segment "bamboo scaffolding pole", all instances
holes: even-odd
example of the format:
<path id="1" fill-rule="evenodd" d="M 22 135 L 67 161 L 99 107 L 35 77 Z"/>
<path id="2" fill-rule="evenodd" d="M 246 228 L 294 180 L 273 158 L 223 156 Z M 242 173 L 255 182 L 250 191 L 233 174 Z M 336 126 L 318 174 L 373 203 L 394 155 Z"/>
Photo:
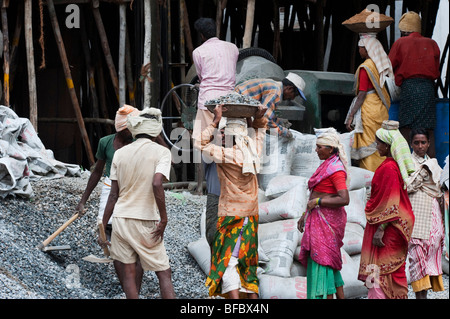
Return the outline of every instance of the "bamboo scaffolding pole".
<path id="1" fill-rule="evenodd" d="M 144 28 L 145 32 L 144 37 L 144 49 L 143 66 L 147 66 L 150 62 L 151 44 L 151 28 L 152 24 L 151 19 L 151 5 L 150 0 L 144 0 Z M 143 107 L 147 107 L 151 105 L 151 83 L 146 77 L 144 80 L 144 102 Z"/>
<path id="2" fill-rule="evenodd" d="M 9 78 L 10 72 L 10 68 L 9 45 L 8 21 L 7 14 L 7 9 L 9 6 L 9 0 L 3 0 L 1 10 L 2 25 L 3 41 L 3 55 L 4 59 L 3 70 L 4 74 L 3 91 L 3 105 L 10 107 L 10 86 L 9 88 L 10 82 Z"/>
<path id="3" fill-rule="evenodd" d="M 40 117 L 39 122 L 61 123 L 75 123 L 79 120 L 76 118 L 44 118 Z M 107 125 L 114 126 L 115 121 L 110 119 L 100 118 L 83 118 L 84 123 L 90 123 L 103 124 Z"/>
<path id="4" fill-rule="evenodd" d="M 81 112 L 77 96 L 74 87 L 70 69 L 65 49 L 56 14 L 54 5 L 53 0 L 47 0 L 47 5 L 55 37 L 57 44 L 65 75 L 66 79 L 66 83 L 69 90 L 71 100 L 73 107 L 77 120 L 81 135 L 86 151 L 90 166 L 91 164 L 92 166 L 95 162 L 89 139 L 86 130 L 83 118 Z"/>
<path id="5" fill-rule="evenodd" d="M 194 49 L 193 46 L 192 38 L 190 29 L 189 20 L 187 9 L 186 5 L 185 0 L 180 0 L 181 2 L 183 14 L 183 22 L 182 20 L 184 30 L 186 46 L 187 46 L 189 56 L 192 62 L 192 53 Z"/>
<path id="6" fill-rule="evenodd" d="M 101 15 L 99 9 L 99 0 L 92 0 L 92 7 L 94 18 L 100 38 L 101 42 L 101 46 L 103 50 L 111 78 L 118 102 L 119 102 L 119 96 L 120 96 L 118 79 L 116 70 L 113 61 L 105 29 L 102 20 Z"/>
<path id="7" fill-rule="evenodd" d="M 247 12 L 246 17 L 245 30 L 243 38 L 243 48 L 249 48 L 251 45 L 253 29 L 254 19 L 255 4 L 255 0 L 248 0 L 247 3 Z"/>
<path id="8" fill-rule="evenodd" d="M 33 41 L 32 18 L 32 0 L 25 0 L 24 5 L 24 19 L 25 33 L 26 55 L 27 62 L 28 82 L 29 104 L 30 123 L 31 123 L 36 131 L 38 131 L 38 123 L 37 116 L 38 118 L 37 101 L 36 76 L 35 71 L 34 50 Z"/>
<path id="9" fill-rule="evenodd" d="M 119 7 L 120 26 L 119 31 L 119 71 L 118 75 L 119 83 L 119 107 L 122 107 L 126 102 L 126 72 L 125 68 L 126 44 L 126 32 L 127 28 L 126 21 L 126 4 L 120 4 Z"/>

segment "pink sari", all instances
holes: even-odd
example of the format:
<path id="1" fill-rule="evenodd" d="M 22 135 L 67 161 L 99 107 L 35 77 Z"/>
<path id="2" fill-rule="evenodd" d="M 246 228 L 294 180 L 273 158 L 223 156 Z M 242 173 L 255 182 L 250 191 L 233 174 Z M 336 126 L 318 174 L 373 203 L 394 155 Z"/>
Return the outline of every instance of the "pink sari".
<path id="1" fill-rule="evenodd" d="M 324 266 L 328 266 L 336 270 L 341 270 L 342 266 L 342 261 L 340 249 L 343 245 L 343 240 L 347 218 L 344 207 L 335 208 L 321 207 L 316 207 L 306 214 L 305 228 L 301 243 L 301 248 L 299 256 L 299 260 L 306 268 L 308 256 L 312 258 L 317 263 Z M 322 181 L 338 171 L 346 171 L 338 155 L 333 155 L 322 163 L 307 183 L 311 193 L 314 189 L 314 187 Z"/>

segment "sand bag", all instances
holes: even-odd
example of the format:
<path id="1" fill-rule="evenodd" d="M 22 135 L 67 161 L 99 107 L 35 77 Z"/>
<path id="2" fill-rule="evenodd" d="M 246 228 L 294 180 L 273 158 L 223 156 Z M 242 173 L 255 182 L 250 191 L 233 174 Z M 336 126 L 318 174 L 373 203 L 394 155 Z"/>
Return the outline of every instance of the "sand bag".
<path id="1" fill-rule="evenodd" d="M 344 283 L 344 296 L 348 299 L 361 297 L 367 295 L 367 288 L 365 287 L 363 282 L 357 279 L 359 268 L 359 263 L 356 263 L 345 250 L 341 248 L 342 268 L 340 272 Z"/>
<path id="2" fill-rule="evenodd" d="M 307 189 L 307 185 L 308 179 L 302 176 L 286 175 L 280 175 L 271 179 L 268 184 L 265 191 L 265 196 L 270 199 L 274 199 L 282 195 L 296 186 L 301 184 L 305 186 L 305 189 Z"/>
<path id="3" fill-rule="evenodd" d="M 305 277 L 307 274 L 306 268 L 298 261 L 294 259 L 294 260 L 292 264 L 290 272 L 290 276 L 293 277 L 300 276 Z"/>
<path id="4" fill-rule="evenodd" d="M 211 254 L 209 245 L 206 239 L 206 237 L 202 237 L 196 241 L 189 243 L 187 247 L 189 252 L 196 261 L 200 267 L 203 272 L 207 275 L 209 274 L 211 261 Z"/>
<path id="5" fill-rule="evenodd" d="M 357 223 L 358 224 L 365 228 L 366 223 L 365 208 L 366 203 L 367 199 L 366 189 L 364 188 L 353 190 L 354 191 L 349 191 L 350 200 L 349 205 L 345 206 L 345 208 L 347 215 L 347 222 Z"/>
<path id="6" fill-rule="evenodd" d="M 258 230 L 258 235 L 260 243 L 260 246 L 270 260 L 263 265 L 264 273 L 270 275 L 285 277 L 290 277 L 290 270 L 293 260 L 294 250 L 299 244 L 300 233 L 297 228 L 297 223 L 298 219 L 288 219 L 290 220 L 278 221 L 259 225 Z"/>
<path id="7" fill-rule="evenodd" d="M 342 242 L 344 243 L 343 248 L 350 256 L 362 253 L 361 252 L 362 244 L 364 233 L 364 228 L 360 225 L 356 223 L 348 222 L 346 224 L 344 237 Z"/>
<path id="8" fill-rule="evenodd" d="M 306 277 L 299 276 L 287 278 L 281 278 L 281 277 L 264 274 L 258 275 L 259 283 L 259 295 L 260 299 L 307 299 L 307 282 Z"/>
<path id="9" fill-rule="evenodd" d="M 349 168 L 349 172 L 350 180 L 349 191 L 354 190 L 360 189 L 365 187 L 367 188 L 371 187 L 372 177 L 373 179 L 374 172 L 361 168 L 352 166 L 350 167 Z"/>
<path id="10" fill-rule="evenodd" d="M 292 149 L 293 147 L 292 140 L 272 134 L 266 134 L 264 147 L 263 150 L 263 155 L 261 161 L 261 168 L 259 174 L 257 175 L 259 187 L 264 191 L 272 178 L 279 175 L 290 175 L 292 159 Z"/>
<path id="11" fill-rule="evenodd" d="M 283 219 L 299 218 L 306 209 L 307 199 L 307 188 L 305 183 L 301 183 L 279 197 L 274 199 L 267 202 L 259 203 L 259 224 L 266 223 L 276 221 Z"/>

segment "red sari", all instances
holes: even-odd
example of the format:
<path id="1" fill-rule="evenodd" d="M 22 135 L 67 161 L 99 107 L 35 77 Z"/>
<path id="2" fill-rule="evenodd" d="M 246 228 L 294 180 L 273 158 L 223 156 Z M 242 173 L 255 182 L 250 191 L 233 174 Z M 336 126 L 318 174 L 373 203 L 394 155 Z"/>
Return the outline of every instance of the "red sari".
<path id="1" fill-rule="evenodd" d="M 369 280 L 374 279 L 376 284 L 382 289 L 388 299 L 407 299 L 408 288 L 405 270 L 405 263 L 408 249 L 408 245 L 414 225 L 414 216 L 407 192 L 397 164 L 393 158 L 387 158 L 376 170 L 372 180 L 371 196 L 365 208 L 367 223 L 364 233 L 361 255 L 361 260 L 358 279 L 366 282 L 366 286 L 371 288 Z M 383 241 L 385 247 L 379 247 L 372 244 L 373 237 L 379 225 L 389 223 L 384 232 Z"/>

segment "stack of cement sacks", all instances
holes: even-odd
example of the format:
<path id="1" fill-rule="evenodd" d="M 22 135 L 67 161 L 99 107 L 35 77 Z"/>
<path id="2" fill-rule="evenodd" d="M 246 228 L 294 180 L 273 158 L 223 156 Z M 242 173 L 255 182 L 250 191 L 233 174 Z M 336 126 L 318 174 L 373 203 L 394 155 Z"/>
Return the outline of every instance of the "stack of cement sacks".
<path id="1" fill-rule="evenodd" d="M 306 205 L 309 195 L 307 184 L 309 178 L 321 163 L 315 151 L 315 136 L 310 134 L 303 134 L 292 130 L 294 139 L 285 139 L 270 135 L 266 135 L 266 145 L 263 155 L 263 163 L 261 171 L 258 176 L 259 188 L 258 200 L 259 204 L 259 225 L 258 233 L 259 245 L 258 249 L 259 259 L 258 277 L 260 281 L 259 290 L 260 299 L 306 299 L 306 269 L 299 263 L 298 259 L 302 235 L 297 227 L 298 220 L 306 209 Z M 344 245 L 341 250 L 343 265 L 341 274 L 345 283 L 344 292 L 346 298 L 357 298 L 367 295 L 367 289 L 362 282 L 357 280 L 363 234 L 366 221 L 364 210 L 373 174 L 374 173 L 357 167 L 349 167 L 350 181 L 349 187 L 350 203 L 345 207 L 347 214 L 347 222 L 344 240 Z M 210 271 L 210 249 L 205 237 L 204 213 L 201 224 L 201 238 L 195 242 L 189 244 L 188 249 L 207 276 Z M 352 132 L 339 135 L 349 158 L 353 137 Z"/>

